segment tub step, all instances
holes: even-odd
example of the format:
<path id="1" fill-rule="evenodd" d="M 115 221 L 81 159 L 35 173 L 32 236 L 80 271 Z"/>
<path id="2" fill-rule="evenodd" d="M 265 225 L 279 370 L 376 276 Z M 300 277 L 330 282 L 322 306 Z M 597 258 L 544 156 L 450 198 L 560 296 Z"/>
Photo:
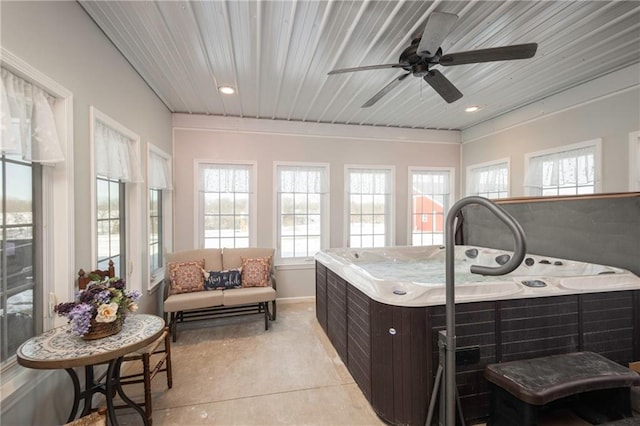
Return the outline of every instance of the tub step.
<path id="1" fill-rule="evenodd" d="M 593 352 L 579 352 L 489 365 L 485 368 L 485 376 L 492 386 L 492 407 L 489 425 L 502 425 L 527 426 L 537 424 L 538 412 L 551 407 L 572 406 L 580 416 L 594 424 L 632 416 L 630 401 L 630 387 L 640 385 L 640 375 L 633 371 Z"/>

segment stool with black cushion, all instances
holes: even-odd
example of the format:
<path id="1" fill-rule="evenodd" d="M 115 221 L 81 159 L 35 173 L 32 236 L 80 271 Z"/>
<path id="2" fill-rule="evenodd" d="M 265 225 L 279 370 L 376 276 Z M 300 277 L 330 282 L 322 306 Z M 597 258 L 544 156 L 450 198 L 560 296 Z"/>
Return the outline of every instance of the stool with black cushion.
<path id="1" fill-rule="evenodd" d="M 580 416 L 594 424 L 631 417 L 630 394 L 630 387 L 640 385 L 640 375 L 633 371 L 598 354 L 591 352 L 578 352 L 488 365 L 485 370 L 485 375 L 491 386 L 491 413 L 488 425 L 492 426 L 503 425 L 532 426 L 537 424 L 539 410 L 551 407 L 569 406 Z"/>
<path id="2" fill-rule="evenodd" d="M 142 372 L 121 376 L 121 386 L 142 383 L 144 384 L 144 402 L 138 403 L 144 410 L 150 426 L 152 423 L 152 412 L 151 381 L 159 372 L 166 372 L 167 387 L 172 389 L 172 379 L 171 352 L 170 348 L 171 338 L 169 328 L 165 327 L 163 334 L 151 344 L 146 347 L 125 356 L 123 361 L 142 361 Z M 153 365 L 150 363 L 154 361 Z"/>

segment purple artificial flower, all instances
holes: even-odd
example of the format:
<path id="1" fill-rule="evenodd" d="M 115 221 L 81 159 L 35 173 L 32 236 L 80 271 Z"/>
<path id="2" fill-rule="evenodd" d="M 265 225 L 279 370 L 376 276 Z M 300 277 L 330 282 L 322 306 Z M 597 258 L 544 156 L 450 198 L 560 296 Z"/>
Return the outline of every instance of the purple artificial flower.
<path id="1" fill-rule="evenodd" d="M 132 302 L 136 302 L 141 296 L 141 292 L 138 290 L 134 290 L 127 292 L 126 290 L 124 294 L 124 295 L 126 298 L 130 298 Z"/>
<path id="2" fill-rule="evenodd" d="M 119 278 L 114 278 L 112 282 L 111 280 L 109 286 L 112 288 L 118 289 L 119 290 L 123 290 L 125 287 L 125 281 Z"/>
<path id="3" fill-rule="evenodd" d="M 62 302 L 64 303 L 60 303 L 54 307 L 54 312 L 61 316 L 66 316 L 75 308 L 76 304 L 75 302 Z"/>
<path id="4" fill-rule="evenodd" d="M 76 335 L 83 336 L 87 334 L 89 330 L 91 318 L 94 316 L 94 308 L 90 305 L 82 303 L 75 306 L 73 310 L 69 313 L 68 317 L 70 318 L 72 325 L 72 330 Z"/>
<path id="5" fill-rule="evenodd" d="M 109 304 L 111 300 L 111 292 L 108 290 L 104 290 L 99 293 L 95 295 L 95 302 L 96 302 L 100 304 Z"/>
<path id="6" fill-rule="evenodd" d="M 95 302 L 101 293 L 108 289 L 104 285 L 98 284 L 90 284 L 86 289 L 81 291 L 77 300 L 81 303 L 85 303 L 90 304 Z"/>

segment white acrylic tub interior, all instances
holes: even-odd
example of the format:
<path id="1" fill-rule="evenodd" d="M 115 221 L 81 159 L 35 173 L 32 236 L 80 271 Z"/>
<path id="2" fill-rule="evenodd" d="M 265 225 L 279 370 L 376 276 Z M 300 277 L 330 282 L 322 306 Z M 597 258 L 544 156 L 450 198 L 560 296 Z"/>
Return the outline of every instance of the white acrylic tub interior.
<path id="1" fill-rule="evenodd" d="M 470 265 L 499 266 L 498 261 L 513 254 L 508 251 L 466 246 L 455 246 L 455 294 L 457 303 L 552 296 L 557 295 L 626 290 L 640 290 L 640 278 L 628 271 L 620 268 L 561 259 L 538 255 L 526 255 L 525 260 L 516 270 L 509 274 L 495 277 L 482 276 L 470 273 Z M 328 249 L 320 252 L 315 256 L 318 261 L 373 299 L 383 303 L 402 306 L 427 306 L 445 304 L 445 249 L 441 246 L 422 247 L 393 247 L 362 249 Z M 542 283 L 543 287 L 531 287 Z"/>

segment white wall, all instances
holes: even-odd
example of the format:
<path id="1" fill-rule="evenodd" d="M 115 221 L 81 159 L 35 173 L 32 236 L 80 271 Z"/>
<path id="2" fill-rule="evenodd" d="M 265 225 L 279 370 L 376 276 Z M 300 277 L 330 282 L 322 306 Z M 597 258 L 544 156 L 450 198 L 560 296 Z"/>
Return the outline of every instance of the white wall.
<path id="1" fill-rule="evenodd" d="M 309 123 L 298 123 L 175 114 L 173 118 L 174 130 L 175 211 L 174 250 L 194 249 L 196 226 L 196 190 L 194 164 L 196 159 L 219 161 L 257 161 L 257 189 L 258 219 L 257 246 L 275 247 L 273 165 L 275 161 L 318 162 L 330 164 L 330 247 L 342 247 L 344 238 L 344 164 L 381 165 L 395 165 L 396 208 L 395 245 L 407 245 L 408 195 L 408 166 L 447 167 L 456 168 L 455 182 L 459 181 L 458 171 L 460 146 L 458 132 L 365 127 Z M 281 267 L 277 272 L 279 298 L 310 296 L 315 295 L 313 270 L 308 268 L 303 272 L 299 269 L 292 270 Z"/>
<path id="2" fill-rule="evenodd" d="M 91 217 L 89 206 L 92 181 L 89 174 L 89 107 L 93 105 L 139 135 L 143 145 L 150 142 L 171 153 L 171 117 L 169 111 L 75 1 L 37 2 L 19 2 L 1 1 L 0 8 L 2 47 L 66 88 L 73 93 L 74 177 L 75 269 L 68 272 L 69 287 L 73 287 L 76 274 L 81 267 L 86 270 L 96 265 L 90 250 Z M 6 390 L 3 385 L 1 423 L 5 425 L 50 425 L 65 423 L 68 412 L 71 383 L 65 372 L 37 372 L 30 387 Z M 156 294 L 144 296 L 141 302 L 141 311 L 156 311 Z M 146 224 L 137 224 L 141 231 L 137 237 L 146 239 Z M 145 271 L 141 279 L 149 279 Z M 143 169 L 147 168 L 142 156 Z M 36 372 L 29 369 L 27 375 Z M 8 382 L 3 375 L 4 386 Z M 139 253 L 141 259 L 146 253 Z"/>
<path id="3" fill-rule="evenodd" d="M 462 170 L 464 175 L 467 166 L 509 157 L 511 166 L 511 196 L 524 196 L 524 154 L 581 142 L 602 138 L 602 192 L 628 192 L 630 171 L 629 152 L 629 134 L 640 129 L 640 65 L 635 65 L 597 79 L 492 120 L 462 131 Z"/>

